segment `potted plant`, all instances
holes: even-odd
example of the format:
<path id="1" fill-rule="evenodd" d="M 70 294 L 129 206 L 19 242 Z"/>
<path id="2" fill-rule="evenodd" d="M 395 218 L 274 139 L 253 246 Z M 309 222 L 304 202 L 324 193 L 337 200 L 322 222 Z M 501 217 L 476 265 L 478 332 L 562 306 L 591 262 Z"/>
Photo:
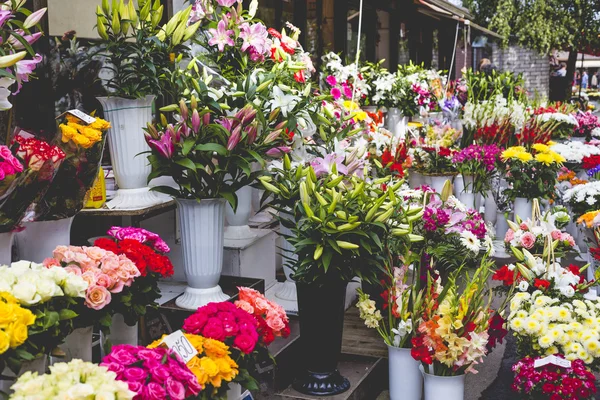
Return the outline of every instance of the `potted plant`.
<path id="1" fill-rule="evenodd" d="M 294 383 L 294 388 L 304 394 L 329 395 L 345 392 L 349 387 L 349 381 L 338 373 L 337 366 L 341 345 L 346 285 L 358 275 L 365 281 L 372 282 L 377 280 L 377 271 L 381 271 L 385 265 L 384 248 L 392 241 L 397 241 L 400 248 L 422 238 L 410 234 L 412 222 L 418 218 L 419 208 L 406 210 L 400 198 L 393 195 L 403 181 L 391 181 L 389 177 L 370 183 L 358 177 L 352 171 L 346 175 L 338 172 L 337 168 L 348 172 L 342 160 L 331 163 L 330 170 L 309 166 L 305 168 L 301 165 L 292 170 L 289 158 L 284 156 L 283 168 L 276 181 L 268 175 L 260 178 L 266 190 L 276 194 L 286 191 L 295 193 L 287 187 L 298 187 L 299 201 L 291 209 L 291 220 L 285 222 L 292 233 L 287 239 L 293 247 L 297 259 L 292 267 L 297 285 L 301 335 L 305 357 L 304 368 Z M 385 191 L 381 187 L 381 182 L 390 184 Z M 324 324 L 331 328 L 323 331 Z M 320 161 L 316 165 L 323 166 Z"/>
<path id="2" fill-rule="evenodd" d="M 111 122 L 113 127 L 109 132 L 109 147 L 117 184 L 119 188 L 116 197 L 112 200 L 111 207 L 124 209 L 146 207 L 165 201 L 157 193 L 149 192 L 146 179 L 152 170 L 143 157 L 137 155 L 149 150 L 143 135 L 143 129 L 151 121 L 154 99 L 164 93 L 171 93 L 172 89 L 169 85 L 171 74 L 175 67 L 172 55 L 185 55 L 187 48 L 184 43 L 194 35 L 199 24 L 187 25 L 188 17 L 191 12 L 192 6 L 174 15 L 165 26 L 160 26 L 164 8 L 159 1 L 145 0 L 139 1 L 136 8 L 135 2 L 129 1 L 126 6 L 123 0 L 113 2 L 113 7 L 109 6 L 108 0 L 103 0 L 102 5 L 97 8 L 97 29 L 102 41 L 102 51 L 106 58 L 105 67 L 111 71 L 111 76 L 105 83 L 108 96 L 98 98 L 104 110 L 104 117 Z"/>

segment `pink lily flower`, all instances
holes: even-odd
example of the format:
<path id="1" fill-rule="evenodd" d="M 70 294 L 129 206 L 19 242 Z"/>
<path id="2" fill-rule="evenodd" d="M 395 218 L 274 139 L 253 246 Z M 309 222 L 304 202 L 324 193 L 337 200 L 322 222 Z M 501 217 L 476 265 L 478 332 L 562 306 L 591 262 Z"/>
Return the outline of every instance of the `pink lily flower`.
<path id="1" fill-rule="evenodd" d="M 217 29 L 211 28 L 210 27 L 209 32 L 212 36 L 208 43 L 212 46 L 217 46 L 220 52 L 223 52 L 226 45 L 229 46 L 234 46 L 235 44 L 234 40 L 230 36 L 234 34 L 234 30 L 228 30 L 226 22 L 223 20 L 219 21 Z"/>
<path id="2" fill-rule="evenodd" d="M 163 157 L 167 159 L 171 159 L 174 151 L 174 146 L 171 137 L 167 134 L 163 134 L 160 140 L 148 140 L 149 146 L 155 150 Z"/>
<path id="3" fill-rule="evenodd" d="M 38 64 L 44 59 L 40 54 L 36 54 L 34 58 L 30 60 L 24 60 L 18 61 L 15 65 L 15 74 L 17 78 L 18 86 L 17 90 L 15 94 L 19 93 L 22 86 L 22 82 L 29 82 L 29 77 L 33 72 Z"/>

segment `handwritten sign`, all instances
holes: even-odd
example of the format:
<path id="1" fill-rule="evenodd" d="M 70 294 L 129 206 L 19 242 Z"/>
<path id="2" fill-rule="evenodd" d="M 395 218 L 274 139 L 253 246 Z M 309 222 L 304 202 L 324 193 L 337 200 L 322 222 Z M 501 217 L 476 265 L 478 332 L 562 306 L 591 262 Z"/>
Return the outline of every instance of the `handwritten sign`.
<path id="1" fill-rule="evenodd" d="M 194 357 L 199 353 L 192 345 L 189 341 L 183 334 L 181 330 L 178 330 L 163 339 L 163 343 L 171 350 L 175 352 L 187 363 Z"/>
<path id="2" fill-rule="evenodd" d="M 570 368 L 571 366 L 571 361 L 552 355 L 544 358 L 536 359 L 534 362 L 534 368 L 538 368 L 544 366 L 548 364 L 551 364 L 566 368 Z"/>

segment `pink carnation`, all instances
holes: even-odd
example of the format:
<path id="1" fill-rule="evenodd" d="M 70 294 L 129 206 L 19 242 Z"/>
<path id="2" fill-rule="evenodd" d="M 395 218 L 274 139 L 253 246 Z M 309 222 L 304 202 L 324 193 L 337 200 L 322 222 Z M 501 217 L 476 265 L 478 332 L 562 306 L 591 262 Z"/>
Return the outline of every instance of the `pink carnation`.
<path id="1" fill-rule="evenodd" d="M 504 241 L 508 243 L 509 242 L 511 242 L 514 238 L 514 231 L 512 229 L 508 229 L 508 230 L 505 235 Z"/>

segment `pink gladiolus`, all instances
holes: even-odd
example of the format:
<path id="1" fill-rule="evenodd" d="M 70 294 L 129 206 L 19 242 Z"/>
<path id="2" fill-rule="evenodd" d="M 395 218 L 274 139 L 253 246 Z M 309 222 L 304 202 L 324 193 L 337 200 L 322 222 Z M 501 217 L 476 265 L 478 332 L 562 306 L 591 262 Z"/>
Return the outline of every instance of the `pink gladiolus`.
<path id="1" fill-rule="evenodd" d="M 285 154 L 289 153 L 291 150 L 291 148 L 287 146 L 279 146 L 281 147 L 276 147 L 271 149 L 266 152 L 266 155 L 273 158 L 277 158 L 281 157 Z"/>

